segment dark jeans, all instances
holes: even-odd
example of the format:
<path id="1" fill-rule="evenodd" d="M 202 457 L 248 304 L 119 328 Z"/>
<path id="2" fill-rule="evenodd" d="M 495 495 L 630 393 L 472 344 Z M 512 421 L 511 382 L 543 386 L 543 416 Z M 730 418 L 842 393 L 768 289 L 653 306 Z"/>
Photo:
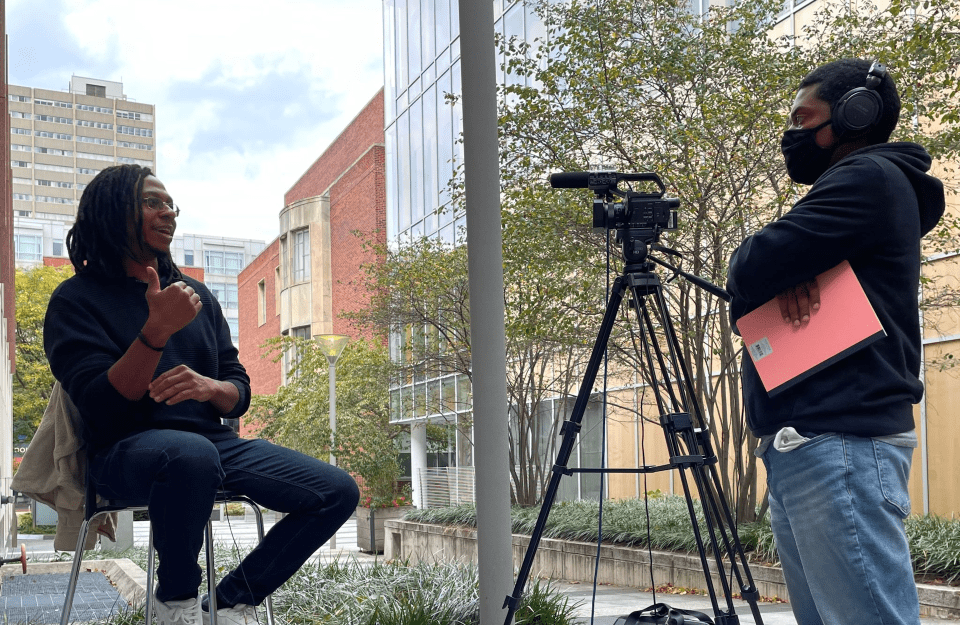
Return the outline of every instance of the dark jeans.
<path id="1" fill-rule="evenodd" d="M 157 598 L 163 602 L 196 597 L 202 579 L 198 559 L 217 488 L 223 488 L 246 495 L 261 506 L 286 514 L 236 568 L 217 584 L 217 603 L 225 607 L 240 604 L 257 605 L 292 576 L 313 553 L 351 516 L 359 500 L 358 486 L 346 472 L 314 458 L 263 440 L 235 439 L 214 443 L 198 434 L 173 430 L 151 430 L 124 439 L 91 462 L 91 474 L 102 497 L 148 501 L 156 551 L 159 557 Z"/>

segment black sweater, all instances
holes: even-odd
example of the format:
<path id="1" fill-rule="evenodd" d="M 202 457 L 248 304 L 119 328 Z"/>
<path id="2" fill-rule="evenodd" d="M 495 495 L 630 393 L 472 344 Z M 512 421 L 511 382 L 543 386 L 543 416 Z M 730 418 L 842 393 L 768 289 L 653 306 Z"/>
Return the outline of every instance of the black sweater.
<path id="1" fill-rule="evenodd" d="M 934 227 L 944 211 L 945 200 L 942 182 L 927 174 L 932 160 L 921 146 L 911 143 L 887 143 L 856 150 L 826 171 L 787 214 L 745 239 L 730 259 L 727 288 L 732 297 L 731 314 L 733 322 L 783 291 L 848 259 L 888 335 L 770 399 L 749 356 L 742 358 L 743 386 L 748 424 L 756 436 L 771 434 L 788 425 L 807 432 L 841 432 L 864 436 L 879 436 L 905 432 L 914 428 L 912 406 L 922 398 L 923 387 L 919 379 L 921 341 L 918 302 L 920 267 L 920 238 Z"/>
<path id="2" fill-rule="evenodd" d="M 250 382 L 231 340 L 228 326 L 218 302 L 203 284 L 185 276 L 183 280 L 199 294 L 204 307 L 193 321 L 169 339 L 153 377 L 182 364 L 207 377 L 233 383 L 239 390 L 239 401 L 230 413 L 222 415 L 208 402 L 189 400 L 171 406 L 156 402 L 147 395 L 137 401 L 126 400 L 108 380 L 107 371 L 128 349 L 145 323 L 149 312 L 145 297 L 146 283 L 133 278 L 113 280 L 86 272 L 64 281 L 53 293 L 46 314 L 44 326 L 45 349 L 53 374 L 79 409 L 85 425 L 84 438 L 92 456 L 131 434 L 150 429 L 173 429 L 199 433 L 214 441 L 237 437 L 232 429 L 221 423 L 221 417 L 236 418 L 246 411 L 250 402 Z M 167 286 L 168 280 L 161 276 L 161 287 Z"/>

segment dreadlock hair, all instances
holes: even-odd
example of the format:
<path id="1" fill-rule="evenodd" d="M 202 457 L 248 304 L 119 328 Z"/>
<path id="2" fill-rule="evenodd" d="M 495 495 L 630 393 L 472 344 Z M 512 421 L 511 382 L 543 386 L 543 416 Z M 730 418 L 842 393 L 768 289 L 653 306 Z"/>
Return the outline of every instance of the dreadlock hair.
<path id="1" fill-rule="evenodd" d="M 830 105 L 832 109 L 847 92 L 855 88 L 865 86 L 867 75 L 872 63 L 869 59 L 845 58 L 822 65 L 811 72 L 801 81 L 799 88 L 817 85 L 817 97 Z M 895 83 L 889 72 L 875 89 L 883 102 L 883 111 L 877 124 L 862 136 L 871 144 L 886 143 L 898 123 L 901 108 L 901 103 Z"/>
<path id="2" fill-rule="evenodd" d="M 76 220 L 65 239 L 70 259 L 77 274 L 87 272 L 114 279 L 125 278 L 124 258 L 135 258 L 129 239 L 129 222 L 140 247 L 144 244 L 142 229 L 142 194 L 145 177 L 153 175 L 151 169 L 133 164 L 106 167 L 86 186 L 80 200 Z M 158 256 L 159 275 L 177 279 L 182 277 L 170 254 L 166 253 Z"/>

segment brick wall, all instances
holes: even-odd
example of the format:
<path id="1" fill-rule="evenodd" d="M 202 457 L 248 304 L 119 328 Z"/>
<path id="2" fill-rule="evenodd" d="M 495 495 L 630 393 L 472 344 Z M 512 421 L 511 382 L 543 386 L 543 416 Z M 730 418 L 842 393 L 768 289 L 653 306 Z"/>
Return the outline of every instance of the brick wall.
<path id="1" fill-rule="evenodd" d="M 275 275 L 279 262 L 279 239 L 276 239 L 238 275 L 240 361 L 250 374 L 252 393 L 256 395 L 265 394 L 274 394 L 281 384 L 281 363 L 262 357 L 266 350 L 261 347 L 266 340 L 280 335 L 280 318 L 277 311 Z M 259 283 L 264 282 L 264 289 L 266 313 L 266 321 L 262 326 L 259 322 Z"/>
<path id="2" fill-rule="evenodd" d="M 363 265 L 376 262 L 376 257 L 370 249 L 364 249 L 364 238 L 382 244 L 386 241 L 385 209 L 385 151 L 382 143 L 370 148 L 330 189 L 331 253 L 331 266 L 333 305 L 333 333 L 344 334 L 357 338 L 363 334 L 368 340 L 373 337 L 362 333 L 348 320 L 343 318 L 343 313 L 356 312 L 366 307 L 369 297 L 365 289 L 360 286 Z"/>

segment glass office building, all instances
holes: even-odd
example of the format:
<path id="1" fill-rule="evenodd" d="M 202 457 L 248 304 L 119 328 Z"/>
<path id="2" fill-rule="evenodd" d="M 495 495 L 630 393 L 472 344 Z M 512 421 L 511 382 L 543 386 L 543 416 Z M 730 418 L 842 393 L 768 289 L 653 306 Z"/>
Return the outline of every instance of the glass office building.
<path id="1" fill-rule="evenodd" d="M 465 219 L 445 209 L 450 199 L 447 186 L 462 160 L 462 107 L 458 98 L 464 78 L 461 73 L 458 0 L 384 0 L 385 126 L 388 242 L 393 246 L 422 237 L 436 237 L 453 245 L 465 227 Z M 413 377 L 391 391 L 392 421 L 417 426 L 427 423 L 459 424 L 471 416 L 471 384 L 466 376 L 454 374 L 433 378 Z M 472 489 L 449 477 L 453 472 L 470 472 L 473 463 L 470 433 L 460 430 L 446 451 L 428 451 L 426 461 L 427 472 L 449 468 L 449 473 L 438 478 L 446 484 L 461 484 L 464 493 L 453 492 L 459 487 L 450 487 L 449 500 L 472 500 Z M 495 32 L 507 38 L 517 36 L 531 43 L 545 37 L 545 28 L 531 7 L 519 2 L 494 1 Z M 569 480 L 560 498 L 599 497 L 599 489 L 593 480 Z M 584 464 L 596 464 L 600 441 L 582 441 L 570 464 L 578 467 L 582 453 Z M 390 352 L 395 359 L 401 358 L 404 336 L 410 338 L 411 328 L 394 334 Z M 505 75 L 498 60 L 497 78 L 500 83 L 514 78 Z"/>

